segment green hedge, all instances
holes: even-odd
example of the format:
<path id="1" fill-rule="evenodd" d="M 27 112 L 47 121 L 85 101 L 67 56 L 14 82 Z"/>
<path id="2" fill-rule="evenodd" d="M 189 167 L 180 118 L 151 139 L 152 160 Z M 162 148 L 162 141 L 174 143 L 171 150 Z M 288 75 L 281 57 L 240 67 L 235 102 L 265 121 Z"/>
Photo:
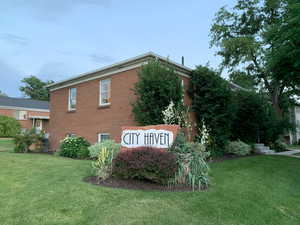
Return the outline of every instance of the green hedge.
<path id="1" fill-rule="evenodd" d="M 13 137 L 20 133 L 21 129 L 21 126 L 19 122 L 14 118 L 2 115 L 0 115 L 0 137 Z"/>
<path id="2" fill-rule="evenodd" d="M 74 158 L 78 158 L 82 159 L 87 158 L 89 157 L 89 153 L 88 148 L 90 145 L 90 144 L 85 138 L 81 137 L 66 137 L 61 143 L 58 154 L 61 156 L 65 157 Z"/>

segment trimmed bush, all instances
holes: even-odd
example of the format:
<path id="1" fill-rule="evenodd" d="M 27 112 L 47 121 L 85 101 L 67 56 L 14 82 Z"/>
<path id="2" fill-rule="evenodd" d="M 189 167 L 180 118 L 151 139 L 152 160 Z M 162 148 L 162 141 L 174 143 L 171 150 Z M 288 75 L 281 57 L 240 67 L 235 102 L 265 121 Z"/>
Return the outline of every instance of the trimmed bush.
<path id="1" fill-rule="evenodd" d="M 242 156 L 250 154 L 251 150 L 251 146 L 239 140 L 237 141 L 235 141 L 229 142 L 227 146 L 226 147 L 226 152 L 229 153 L 236 155 Z"/>
<path id="2" fill-rule="evenodd" d="M 65 157 L 74 158 L 78 158 L 82 159 L 84 158 L 88 158 L 89 154 L 88 148 L 90 145 L 90 144 L 87 140 L 82 137 L 67 137 L 61 142 L 59 150 L 59 155 Z"/>
<path id="3" fill-rule="evenodd" d="M 113 140 L 104 140 L 104 141 L 97 143 L 93 145 L 88 148 L 89 152 L 89 156 L 94 159 L 96 159 L 99 155 L 102 149 L 106 148 L 108 151 L 113 152 L 113 155 L 116 156 L 120 149 L 120 144 L 117 143 Z"/>
<path id="4" fill-rule="evenodd" d="M 276 152 L 280 152 L 287 151 L 288 149 L 288 145 L 284 142 L 280 140 L 276 140 L 271 148 L 275 150 Z"/>
<path id="5" fill-rule="evenodd" d="M 176 170 L 177 172 L 176 156 L 172 153 L 165 150 L 154 149 L 150 148 L 138 148 L 140 149 L 125 150 L 121 150 L 114 161 L 113 171 L 113 175 L 125 179 L 131 179 L 148 180 L 156 183 L 167 184 L 170 178 L 174 177 Z"/>
<path id="6" fill-rule="evenodd" d="M 173 67 L 168 63 L 162 63 L 157 60 L 151 60 L 147 65 L 142 66 L 138 74 L 139 79 L 134 88 L 134 92 L 136 96 L 136 101 L 132 105 L 133 114 L 136 121 L 141 125 L 151 125 L 164 124 L 162 111 L 163 111 L 167 108 L 171 101 L 173 102 L 176 108 L 183 106 L 182 102 L 183 90 L 180 77 L 176 73 Z"/>
<path id="7" fill-rule="evenodd" d="M 43 141 L 45 137 L 43 132 L 37 133 L 35 128 L 21 133 L 15 136 L 14 141 L 15 145 L 14 152 L 18 153 L 22 153 L 30 151 L 39 151 L 42 149 L 43 145 Z"/>
<path id="8" fill-rule="evenodd" d="M 208 147 L 212 155 L 216 156 L 224 154 L 224 148 L 231 135 L 231 126 L 234 114 L 232 99 L 232 92 L 228 82 L 223 79 L 220 74 L 207 67 L 199 66 L 192 73 L 188 92 L 192 102 L 192 110 L 194 111 L 198 127 L 202 126 L 203 120 L 210 131 L 210 138 L 211 140 Z"/>
<path id="9" fill-rule="evenodd" d="M 292 128 L 290 123 L 288 119 L 284 116 L 282 119 L 278 119 L 274 110 L 267 97 L 264 93 L 260 93 L 245 91 L 240 90 L 233 92 L 233 101 L 235 105 L 235 117 L 233 121 L 232 127 L 232 131 L 231 140 L 240 140 L 247 143 L 274 143 L 278 139 L 280 135 L 286 132 Z"/>
<path id="10" fill-rule="evenodd" d="M 0 115 L 0 137 L 13 137 L 20 133 L 21 129 L 21 126 L 19 122 L 14 118 L 2 115 Z"/>

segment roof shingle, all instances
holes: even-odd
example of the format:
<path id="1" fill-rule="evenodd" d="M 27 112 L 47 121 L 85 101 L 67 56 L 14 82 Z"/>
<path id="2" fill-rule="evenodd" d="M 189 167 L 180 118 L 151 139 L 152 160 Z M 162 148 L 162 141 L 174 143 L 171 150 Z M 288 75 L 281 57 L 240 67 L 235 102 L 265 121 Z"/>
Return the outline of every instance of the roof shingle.
<path id="1" fill-rule="evenodd" d="M 3 97 L 1 95 L 0 100 L 0 106 L 15 107 L 29 108 L 34 109 L 38 109 L 49 110 L 49 102 L 47 101 L 32 100 L 32 99 L 21 98 Z"/>

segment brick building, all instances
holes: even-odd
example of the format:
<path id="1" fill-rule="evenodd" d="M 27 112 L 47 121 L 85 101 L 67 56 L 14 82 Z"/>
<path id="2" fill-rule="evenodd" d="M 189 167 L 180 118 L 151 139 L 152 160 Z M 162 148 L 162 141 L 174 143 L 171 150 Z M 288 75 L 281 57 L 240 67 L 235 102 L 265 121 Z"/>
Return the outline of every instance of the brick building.
<path id="1" fill-rule="evenodd" d="M 168 63 L 172 65 L 177 73 L 181 78 L 183 83 L 183 88 L 188 86 L 191 69 L 150 52 L 94 71 L 80 75 L 76 77 L 49 85 L 51 99 L 50 104 L 50 146 L 51 150 L 57 149 L 60 141 L 68 135 L 84 136 L 91 144 L 107 138 L 113 139 L 120 143 L 121 126 L 128 126 L 137 125 L 133 117 L 131 103 L 135 101 L 135 96 L 133 90 L 134 85 L 138 80 L 138 72 L 141 66 L 145 64 L 152 59 L 157 59 L 164 64 Z M 186 93 L 184 98 L 185 104 L 189 104 L 190 101 Z"/>
<path id="2" fill-rule="evenodd" d="M 26 129 L 30 129 L 34 127 L 38 130 L 42 130 L 48 133 L 49 123 L 49 102 L 45 101 L 39 101 L 30 99 L 20 98 L 2 97 L 1 95 L 0 100 L 0 115 L 4 115 L 6 116 L 13 117 L 19 121 L 23 130 Z"/>

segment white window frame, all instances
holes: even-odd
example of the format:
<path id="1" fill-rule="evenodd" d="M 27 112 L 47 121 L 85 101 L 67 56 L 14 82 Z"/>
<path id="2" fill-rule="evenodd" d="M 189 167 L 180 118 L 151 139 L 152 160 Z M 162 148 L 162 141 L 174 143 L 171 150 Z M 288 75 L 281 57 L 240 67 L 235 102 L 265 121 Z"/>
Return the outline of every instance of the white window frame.
<path id="1" fill-rule="evenodd" d="M 108 133 L 98 133 L 98 142 L 102 142 L 102 138 L 101 137 L 102 135 L 106 135 L 109 136 L 108 140 L 109 138 L 110 140 L 110 134 Z M 107 139 L 103 139 L 106 140 L 107 140 Z"/>
<path id="2" fill-rule="evenodd" d="M 15 113 L 16 117 L 15 115 L 16 120 L 27 120 L 28 118 L 28 112 L 24 110 L 16 110 Z M 20 116 L 22 113 L 23 117 Z"/>
<path id="3" fill-rule="evenodd" d="M 102 106 L 106 106 L 111 104 L 111 100 L 110 102 L 111 96 L 111 78 L 106 78 L 108 79 L 104 79 L 100 80 L 99 85 L 99 105 Z M 109 81 L 109 88 L 108 92 L 109 102 L 107 103 L 103 103 L 102 100 L 102 93 L 101 88 L 102 82 L 104 82 L 105 81 Z"/>
<path id="4" fill-rule="evenodd" d="M 77 88 L 73 87 L 71 88 L 69 88 L 68 104 L 68 109 L 69 111 L 73 111 L 76 110 L 77 104 Z M 71 90 L 74 89 L 76 90 L 75 101 L 75 107 L 73 108 L 71 108 Z"/>
<path id="5" fill-rule="evenodd" d="M 74 133 L 67 133 L 66 136 L 68 138 L 76 137 L 77 135 Z"/>

